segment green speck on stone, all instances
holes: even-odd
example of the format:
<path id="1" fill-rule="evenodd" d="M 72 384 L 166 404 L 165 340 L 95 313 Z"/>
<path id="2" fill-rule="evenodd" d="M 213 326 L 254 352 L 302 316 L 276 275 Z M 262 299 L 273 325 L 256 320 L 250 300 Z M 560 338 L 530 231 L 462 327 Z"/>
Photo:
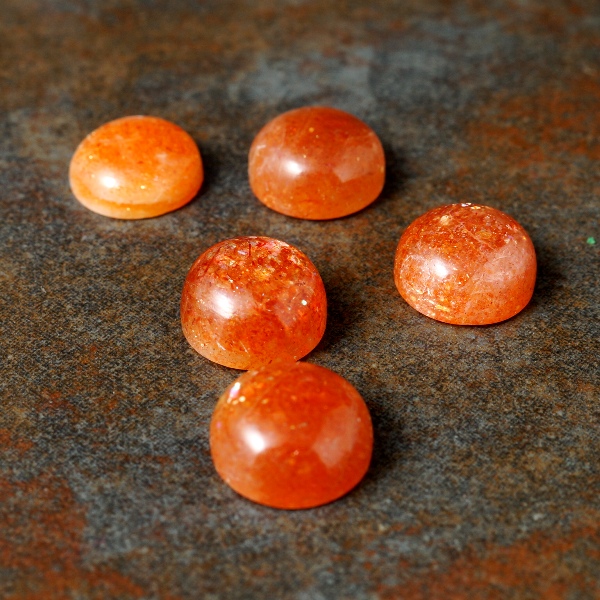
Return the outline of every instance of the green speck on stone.
<path id="1" fill-rule="evenodd" d="M 587 244 L 591 245 L 595 245 L 596 243 L 596 241 L 594 237 L 588 237 L 587 240 Z"/>

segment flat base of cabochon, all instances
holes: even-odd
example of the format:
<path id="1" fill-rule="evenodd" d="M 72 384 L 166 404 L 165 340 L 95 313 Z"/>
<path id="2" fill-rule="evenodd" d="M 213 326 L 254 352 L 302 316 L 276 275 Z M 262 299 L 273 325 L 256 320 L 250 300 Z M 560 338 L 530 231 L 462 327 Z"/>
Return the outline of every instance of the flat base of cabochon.
<path id="1" fill-rule="evenodd" d="M 324 220 L 343 217 L 363 209 L 378 197 L 384 185 L 385 173 L 385 156 L 379 139 L 372 129 L 352 115 L 336 109 L 324 107 L 304 107 L 280 115 L 267 124 L 258 134 L 252 144 L 249 155 L 249 177 L 252 190 L 259 200 L 273 210 L 292 217 L 314 220 Z"/>
<path id="2" fill-rule="evenodd" d="M 149 204 L 126 204 L 118 205 L 112 202 L 103 201 L 91 195 L 88 189 L 77 183 L 71 181 L 71 187 L 74 194 L 80 203 L 91 211 L 106 217 L 125 220 L 134 220 L 152 218 L 175 211 L 189 203 L 197 194 L 197 189 L 191 196 L 182 198 L 178 204 L 171 201 L 165 202 L 156 202 Z"/>
<path id="3" fill-rule="evenodd" d="M 270 238 L 249 236 L 226 240 L 211 247 L 195 261 L 185 280 L 181 303 L 181 321 L 184 335 L 194 349 L 208 359 L 228 367 L 240 369 L 259 368 L 281 359 L 298 360 L 314 349 L 324 334 L 327 315 L 327 305 L 324 285 L 316 268 L 304 253 L 287 243 Z"/>
<path id="4" fill-rule="evenodd" d="M 534 247 L 528 235 L 521 225 L 511 217 L 491 207 L 464 203 L 439 207 L 428 212 L 414 221 L 402 235 L 396 252 L 394 272 L 395 283 L 402 297 L 420 313 L 442 322 L 459 325 L 489 325 L 509 319 L 522 310 L 531 299 L 535 284 L 537 267 Z"/>
<path id="5" fill-rule="evenodd" d="M 156 117 L 132 116 L 109 122 L 95 130 L 83 140 L 72 157 L 69 174 L 71 188 L 76 198 L 87 208 L 104 216 L 122 219 L 139 219 L 155 217 L 182 207 L 195 197 L 203 181 L 203 166 L 199 151 L 193 139 L 177 125 Z"/>
<path id="6" fill-rule="evenodd" d="M 342 377 L 326 369 L 307 363 L 280 363 L 244 374 L 229 387 L 217 403 L 210 425 L 210 441 L 211 453 L 216 470 L 226 483 L 239 494 L 257 503 L 280 509 L 305 509 L 329 503 L 346 494 L 358 484 L 368 470 L 373 446 L 373 432 L 368 409 L 356 389 Z"/>

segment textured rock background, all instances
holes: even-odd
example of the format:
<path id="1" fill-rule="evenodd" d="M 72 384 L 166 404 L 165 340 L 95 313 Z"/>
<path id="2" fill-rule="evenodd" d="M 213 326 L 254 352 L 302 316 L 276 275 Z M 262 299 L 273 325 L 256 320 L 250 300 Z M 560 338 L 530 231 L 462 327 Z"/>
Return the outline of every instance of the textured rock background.
<path id="1" fill-rule="evenodd" d="M 600 194 L 600 5 L 593 0 L 345 1 L 1 0 L 0 27 L 0 597 L 10 599 L 103 599 L 288 598 L 296 600 L 352 599 L 592 599 L 600 597 L 600 362 L 599 358 Z M 364 482 L 345 499 L 312 511 L 284 512 L 253 505 L 227 488 L 213 471 L 208 450 L 208 425 L 215 400 L 238 373 L 204 360 L 186 344 L 179 325 L 178 304 L 186 272 L 199 253 L 223 238 L 249 234 L 270 235 L 290 242 L 308 254 L 323 275 L 331 306 L 326 338 L 308 360 L 342 373 L 363 393 L 374 419 L 376 446 L 372 467 Z M 394 249 L 405 226 L 428 209 L 452 201 L 477 201 L 507 211 L 529 231 L 538 252 L 539 279 L 531 305 L 507 323 L 481 328 L 448 326 L 422 317 L 401 300 L 392 281 Z M 354 113 L 377 131 L 386 148 L 389 173 L 382 198 L 359 214 L 333 222 L 304 222 L 271 212 L 252 197 L 247 180 L 247 150 L 257 130 L 280 111 L 307 104 L 328 104 Z M 180 124 L 199 142 L 208 175 L 200 196 L 181 211 L 136 223 L 111 220 L 87 211 L 70 195 L 66 175 L 71 154 L 85 134 L 110 119 L 136 113 L 158 115 Z"/>

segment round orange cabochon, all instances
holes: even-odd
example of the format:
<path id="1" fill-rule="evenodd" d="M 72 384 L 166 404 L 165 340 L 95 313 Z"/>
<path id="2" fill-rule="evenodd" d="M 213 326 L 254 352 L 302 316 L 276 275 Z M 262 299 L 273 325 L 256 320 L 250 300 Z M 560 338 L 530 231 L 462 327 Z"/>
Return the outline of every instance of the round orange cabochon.
<path id="1" fill-rule="evenodd" d="M 503 321 L 515 315 L 524 308 L 532 297 L 536 279 L 536 255 L 531 239 L 523 227 L 510 216 L 494 208 L 470 203 L 443 206 L 430 210 L 410 224 L 400 239 L 395 256 L 394 276 L 396 285 L 402 297 L 416 310 L 427 316 L 443 322 L 461 325 L 486 325 Z"/>
<path id="2" fill-rule="evenodd" d="M 281 114 L 263 127 L 254 140 L 249 153 L 249 179 L 253 191 L 260 201 L 273 210 L 293 217 L 318 220 L 342 217 L 360 210 L 375 200 L 382 190 L 385 176 L 385 158 L 380 140 L 371 128 L 354 116 L 341 110 L 325 107 L 304 107 Z"/>
<path id="3" fill-rule="evenodd" d="M 228 485 L 246 498 L 268 506 L 285 509 L 309 508 L 330 502 L 344 495 L 359 483 L 369 467 L 373 444 L 373 430 L 367 406 L 357 390 L 341 376 L 329 370 L 312 364 L 299 362 L 274 364 L 242 375 L 226 391 L 216 405 L 210 425 L 210 450 L 216 470 Z"/>
<path id="4" fill-rule="evenodd" d="M 185 280 L 181 302 L 181 319 L 184 335 L 193 348 L 208 359 L 226 366 L 239 369 L 248 369 L 260 367 L 279 359 L 298 360 L 314 349 L 321 339 L 325 330 L 327 314 L 326 292 L 318 270 L 304 253 L 286 242 L 267 237 L 245 236 L 219 242 L 204 252 L 193 264 Z"/>
<path id="5" fill-rule="evenodd" d="M 90 210 L 109 217 L 124 219 L 139 219 L 153 217 L 175 210 L 189 202 L 197 193 L 203 181 L 203 166 L 198 148 L 191 136 L 178 126 L 161 118 L 146 116 L 129 116 L 106 123 L 88 135 L 77 148 L 71 160 L 69 174 L 71 189 L 78 200 Z"/>

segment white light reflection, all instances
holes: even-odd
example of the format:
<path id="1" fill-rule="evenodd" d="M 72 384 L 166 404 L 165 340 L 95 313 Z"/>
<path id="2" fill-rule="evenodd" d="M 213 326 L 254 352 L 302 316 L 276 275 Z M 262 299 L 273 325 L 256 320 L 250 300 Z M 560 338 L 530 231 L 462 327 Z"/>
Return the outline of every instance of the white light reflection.
<path id="1" fill-rule="evenodd" d="M 245 441 L 255 454 L 259 454 L 265 450 L 267 446 L 266 440 L 261 433 L 257 430 L 253 428 L 249 428 L 244 431 L 244 437 Z"/>
<path id="2" fill-rule="evenodd" d="M 284 168 L 286 172 L 292 175 L 298 175 L 302 173 L 304 169 L 302 165 L 294 160 L 289 159 L 284 162 Z"/>
<path id="3" fill-rule="evenodd" d="M 447 277 L 449 273 L 449 271 L 442 261 L 437 260 L 433 265 L 433 269 L 435 273 L 438 277 L 443 278 Z"/>
<path id="4" fill-rule="evenodd" d="M 109 189 L 119 188 L 119 183 L 117 179 L 114 177 L 110 175 L 103 175 L 100 179 L 102 185 Z"/>
<path id="5" fill-rule="evenodd" d="M 213 293 L 212 304 L 213 304 L 212 308 L 221 316 L 226 319 L 230 318 L 234 314 L 235 310 L 234 300 L 221 291 L 216 291 Z"/>

